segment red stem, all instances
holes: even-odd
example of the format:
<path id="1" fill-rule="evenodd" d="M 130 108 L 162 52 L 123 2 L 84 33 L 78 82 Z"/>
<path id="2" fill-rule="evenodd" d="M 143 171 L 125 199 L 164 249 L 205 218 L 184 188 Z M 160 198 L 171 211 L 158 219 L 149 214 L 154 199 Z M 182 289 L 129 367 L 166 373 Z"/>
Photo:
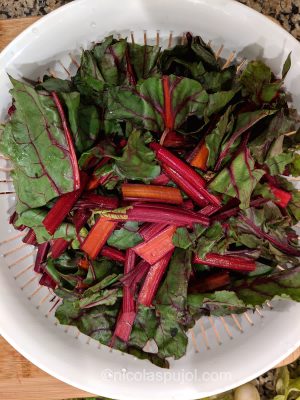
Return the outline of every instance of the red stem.
<path id="1" fill-rule="evenodd" d="M 164 164 L 163 163 L 163 168 L 168 177 L 182 189 L 195 203 L 202 207 L 207 205 L 209 203 L 208 202 L 197 189 L 196 187 L 182 177 L 177 171 L 170 167 Z"/>
<path id="2" fill-rule="evenodd" d="M 127 274 L 122 277 L 121 280 L 124 286 L 130 288 L 134 292 L 136 287 L 142 280 L 147 273 L 150 267 L 150 264 L 143 260 L 141 260 L 136 266 L 136 267 Z"/>
<path id="3" fill-rule="evenodd" d="M 51 248 L 51 257 L 54 259 L 59 258 L 67 249 L 71 242 L 72 241 L 68 241 L 62 238 L 57 238 L 59 239 L 55 239 L 53 244 Z"/>
<path id="4" fill-rule="evenodd" d="M 192 282 L 189 288 L 189 293 L 201 293 L 210 292 L 221 288 L 230 284 L 231 280 L 230 276 L 228 271 L 224 271 L 216 273 L 210 275 L 206 277 L 201 277 L 199 280 Z"/>
<path id="5" fill-rule="evenodd" d="M 139 229 L 139 233 L 145 241 L 151 240 L 150 239 L 154 236 L 155 236 L 160 232 L 167 227 L 167 224 L 163 223 L 146 223 L 148 224 L 143 224 L 143 226 Z"/>
<path id="6" fill-rule="evenodd" d="M 117 197 L 109 197 L 89 192 L 85 192 L 80 198 L 75 205 L 75 208 L 82 208 L 84 209 L 89 208 L 93 209 L 97 208 L 110 209 L 114 209 L 118 207 L 119 203 L 119 201 Z"/>
<path id="7" fill-rule="evenodd" d="M 23 238 L 22 242 L 30 245 L 34 245 L 34 247 L 37 243 L 36 236 L 34 230 L 30 228 L 28 232 L 24 238 Z"/>
<path id="8" fill-rule="evenodd" d="M 158 203 L 156 204 L 134 204 L 131 208 L 127 210 L 127 220 L 132 221 L 144 222 L 163 223 L 169 224 L 171 221 L 173 225 L 180 226 L 184 226 L 191 225 L 194 223 L 199 223 L 205 226 L 209 226 L 210 222 L 208 217 L 192 211 L 186 210 L 186 209 L 169 205 L 161 205 Z M 116 217 L 111 219 L 118 221 L 124 221 L 123 215 L 119 219 L 116 213 Z"/>
<path id="9" fill-rule="evenodd" d="M 73 172 L 74 186 L 74 190 L 76 190 L 80 188 L 80 176 L 77 159 L 73 143 L 73 141 L 71 133 L 69 129 L 67 120 L 64 112 L 63 107 L 58 96 L 56 92 L 52 91 L 51 95 L 56 106 L 61 119 L 62 126 L 63 128 L 68 145 L 70 154 L 70 158 L 72 165 Z"/>
<path id="10" fill-rule="evenodd" d="M 44 272 L 39 281 L 39 283 L 41 286 L 45 286 L 51 289 L 55 289 L 57 285 L 57 284 L 47 272 Z"/>
<path id="11" fill-rule="evenodd" d="M 257 268 L 254 260 L 249 258 L 232 256 L 215 254 L 213 253 L 207 253 L 205 258 L 201 258 L 195 255 L 194 259 L 194 263 L 199 264 L 222 268 L 235 270 L 240 271 L 253 271 Z"/>
<path id="12" fill-rule="evenodd" d="M 173 250 L 168 253 L 160 260 L 156 263 L 151 266 L 149 270 L 144 283 L 139 294 L 137 302 L 147 307 L 151 306 L 163 276 L 166 270 L 173 253 Z"/>
<path id="13" fill-rule="evenodd" d="M 50 233 L 52 236 L 64 220 L 75 204 L 82 193 L 88 180 L 86 173 L 81 172 L 81 186 L 79 189 L 69 193 L 64 194 L 58 198 L 55 204 L 44 219 L 43 224 L 49 233 Z"/>
<path id="14" fill-rule="evenodd" d="M 109 246 L 104 246 L 101 252 L 101 255 L 106 257 L 112 260 L 122 263 L 124 263 L 126 258 L 123 252 Z"/>
<path id="15" fill-rule="evenodd" d="M 49 241 L 44 243 L 40 244 L 39 243 L 38 248 L 37 255 L 35 261 L 34 271 L 38 273 L 40 273 L 44 272 L 44 268 L 43 263 L 46 261 L 50 245 Z"/>
<path id="16" fill-rule="evenodd" d="M 114 338 L 117 337 L 123 341 L 128 342 L 136 315 L 136 311 L 134 298 L 134 294 L 131 288 L 123 286 L 123 301 L 121 313 L 118 318 L 117 322 L 113 336 L 112 342 L 114 342 Z M 132 249 L 128 249 L 126 252 L 124 268 L 124 274 L 128 274 L 135 267 L 136 255 Z"/>
<path id="17" fill-rule="evenodd" d="M 257 237 L 262 238 L 268 241 L 284 253 L 295 256 L 300 256 L 300 250 L 291 246 L 287 243 L 283 243 L 278 240 L 278 239 L 263 231 L 256 225 L 247 217 L 240 213 L 239 212 L 239 217 L 250 229 Z"/>
<path id="18" fill-rule="evenodd" d="M 224 220 L 236 215 L 240 212 L 240 208 L 238 207 L 239 206 L 228 209 L 226 209 L 226 205 L 220 209 L 219 210 L 212 218 L 213 222 L 214 221 Z M 258 207 L 264 204 L 270 200 L 263 198 L 257 198 L 250 201 L 250 207 Z"/>
<path id="19" fill-rule="evenodd" d="M 135 75 L 133 70 L 132 65 L 130 61 L 130 57 L 128 49 L 128 47 L 127 46 L 125 53 L 126 62 L 127 68 L 127 74 L 128 80 L 131 86 L 136 86 L 136 80 Z"/>

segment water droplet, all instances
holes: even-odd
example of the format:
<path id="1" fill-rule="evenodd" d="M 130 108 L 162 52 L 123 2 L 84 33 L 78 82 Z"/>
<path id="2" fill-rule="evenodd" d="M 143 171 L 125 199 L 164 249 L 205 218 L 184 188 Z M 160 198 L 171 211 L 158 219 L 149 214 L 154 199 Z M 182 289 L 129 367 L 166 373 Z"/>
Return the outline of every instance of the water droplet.
<path id="1" fill-rule="evenodd" d="M 38 28 L 34 27 L 36 28 L 32 28 L 32 33 L 36 35 L 37 34 L 39 33 Z"/>
<path id="2" fill-rule="evenodd" d="M 96 28 L 96 23 L 95 22 L 91 22 L 90 25 L 91 28 Z"/>
<path id="3" fill-rule="evenodd" d="M 13 232 L 12 231 L 12 229 L 10 228 L 6 231 L 9 233 Z"/>
<path id="4" fill-rule="evenodd" d="M 122 368 L 121 370 L 124 375 L 127 371 L 127 369 L 126 368 Z"/>

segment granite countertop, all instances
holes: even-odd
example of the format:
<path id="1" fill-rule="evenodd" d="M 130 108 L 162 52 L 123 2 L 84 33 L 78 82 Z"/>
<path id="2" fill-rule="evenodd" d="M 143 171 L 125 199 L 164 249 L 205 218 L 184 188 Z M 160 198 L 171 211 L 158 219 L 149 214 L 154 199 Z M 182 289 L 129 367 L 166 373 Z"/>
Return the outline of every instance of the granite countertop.
<path id="1" fill-rule="evenodd" d="M 245 4 L 264 14 L 276 19 L 282 26 L 300 40 L 300 0 L 239 0 L 240 2 Z M 0 19 L 13 18 L 29 16 L 43 15 L 66 3 L 71 2 L 67 0 L 0 0 Z"/>

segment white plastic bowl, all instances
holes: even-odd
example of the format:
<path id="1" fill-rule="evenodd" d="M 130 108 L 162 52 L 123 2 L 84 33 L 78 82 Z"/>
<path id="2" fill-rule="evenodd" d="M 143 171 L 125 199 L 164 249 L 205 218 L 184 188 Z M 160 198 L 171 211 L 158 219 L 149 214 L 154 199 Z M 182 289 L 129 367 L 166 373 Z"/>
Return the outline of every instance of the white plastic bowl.
<path id="1" fill-rule="evenodd" d="M 232 388 L 252 379 L 275 365 L 300 345 L 300 304 L 280 301 L 273 302 L 273 310 L 265 306 L 261 311 L 263 318 L 258 313 L 220 319 L 205 319 L 193 329 L 187 355 L 182 359 L 172 363 L 169 371 L 162 370 L 150 364 L 102 346 L 71 328 L 67 329 L 56 324 L 53 312 L 49 312 L 52 305 L 47 289 L 38 287 L 38 279 L 32 271 L 32 248 L 21 244 L 21 239 L 8 223 L 8 210 L 14 203 L 13 195 L 0 195 L 1 222 L 0 233 L 0 249 L 2 254 L 0 277 L 0 332 L 19 352 L 48 373 L 76 387 L 96 394 L 119 399 L 176 399 L 180 400 L 193 399 L 218 393 Z M 157 29 L 166 43 L 170 29 L 175 37 L 189 31 L 202 35 L 205 40 L 211 40 L 214 48 L 225 45 L 224 56 L 233 50 L 237 50 L 237 57 L 258 58 L 264 59 L 278 74 L 287 55 L 292 50 L 292 67 L 286 80 L 286 87 L 291 92 L 295 106 L 300 110 L 300 46 L 296 40 L 280 27 L 256 12 L 232 0 L 122 0 L 77 0 L 63 7 L 38 21 L 24 32 L 3 51 L 0 57 L 0 87 L 1 99 L 0 114 L 3 121 L 10 102 L 8 72 L 15 77 L 37 78 L 50 67 L 59 75 L 64 75 L 64 71 L 57 61 L 61 61 L 68 68 L 71 62 L 68 53 L 78 54 L 81 47 L 87 48 L 92 41 L 100 40 L 112 32 L 130 36 L 130 31 L 134 31 L 136 41 L 142 41 L 144 30 L 146 30 L 148 40 L 155 38 Z M 6 179 L 8 175 L 4 170 L 7 161 L 0 159 L 0 180 Z M 1 192 L 8 191 L 8 184 L 0 183 Z"/>

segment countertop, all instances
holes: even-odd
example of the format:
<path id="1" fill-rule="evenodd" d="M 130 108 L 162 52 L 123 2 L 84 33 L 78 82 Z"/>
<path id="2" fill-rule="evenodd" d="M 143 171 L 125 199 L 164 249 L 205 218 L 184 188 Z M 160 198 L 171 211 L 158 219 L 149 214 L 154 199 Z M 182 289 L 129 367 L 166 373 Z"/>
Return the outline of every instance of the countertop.
<path id="1" fill-rule="evenodd" d="M 287 30 L 300 40 L 300 0 L 240 0 L 240 2 L 247 5 L 264 14 L 274 18 Z M 70 2 L 67 0 L 0 0 L 0 19 L 14 18 L 21 17 L 43 15 L 51 11 L 60 6 Z"/>

